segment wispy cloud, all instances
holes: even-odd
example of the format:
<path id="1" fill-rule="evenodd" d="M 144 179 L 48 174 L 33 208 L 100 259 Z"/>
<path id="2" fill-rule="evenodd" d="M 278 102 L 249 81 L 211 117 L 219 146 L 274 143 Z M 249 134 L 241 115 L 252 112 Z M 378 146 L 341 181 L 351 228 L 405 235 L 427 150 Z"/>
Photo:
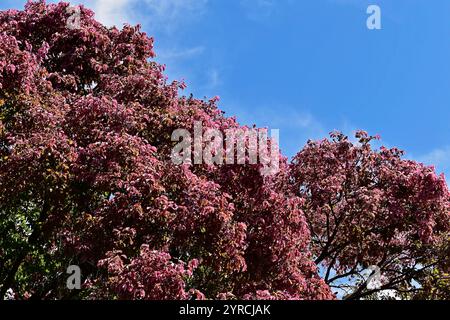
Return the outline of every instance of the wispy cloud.
<path id="1" fill-rule="evenodd" d="M 125 23 L 133 24 L 137 23 L 135 12 L 133 8 L 134 5 L 137 0 L 70 0 L 70 5 L 84 5 L 95 12 L 95 18 L 102 23 L 108 27 L 117 26 L 118 28 L 122 27 Z M 61 0 L 48 0 L 48 2 L 56 3 Z"/>
<path id="2" fill-rule="evenodd" d="M 288 108 L 263 108 L 261 113 L 256 114 L 256 119 L 266 123 L 272 127 L 276 128 L 281 127 L 302 131 L 305 131 L 313 135 L 311 138 L 319 138 L 327 134 L 327 133 L 322 124 L 315 117 L 315 116 L 307 111 L 299 111 Z M 285 112 L 280 112 L 280 110 L 285 110 Z"/>
<path id="3" fill-rule="evenodd" d="M 97 19 L 107 26 L 116 26 L 120 28 L 124 23 L 135 23 L 134 18 L 134 11 L 132 10 L 133 0 L 94 0 L 87 3 L 91 2 Z"/>
<path id="4" fill-rule="evenodd" d="M 293 156 L 302 149 L 308 140 L 317 140 L 327 137 L 330 130 L 312 113 L 307 110 L 303 110 L 296 108 L 289 108 L 283 106 L 276 108 L 263 108 L 257 117 L 262 117 L 264 120 L 262 124 L 271 128 L 280 128 L 280 145 L 284 154 L 289 157 Z"/>
<path id="5" fill-rule="evenodd" d="M 273 0 L 240 0 L 240 4 L 247 13 L 247 17 L 252 20 L 261 20 L 267 18 L 272 15 L 272 14 L 276 8 L 276 2 Z"/>
<path id="6" fill-rule="evenodd" d="M 150 29 L 158 29 L 169 33 L 174 31 L 182 24 L 190 20 L 200 17 L 206 12 L 208 0 L 144 0 L 142 5 L 145 5 L 146 9 L 150 12 L 150 16 L 146 15 L 146 21 L 149 25 Z"/>
<path id="7" fill-rule="evenodd" d="M 181 49 L 161 49 L 158 53 L 158 58 L 164 61 L 165 62 L 173 60 L 178 60 L 187 59 L 203 54 L 205 50 L 205 47 L 201 46 L 196 46 L 196 47 Z"/>
<path id="8" fill-rule="evenodd" d="M 215 68 L 211 68 L 208 72 L 207 77 L 208 75 L 208 80 L 207 87 L 211 89 L 216 87 L 220 85 L 222 82 L 220 75 L 219 70 Z"/>
<path id="9" fill-rule="evenodd" d="M 82 4 L 95 11 L 95 18 L 102 23 L 109 27 L 115 26 L 120 28 L 126 23 L 133 25 L 137 24 L 141 24 L 146 32 L 153 36 L 158 36 L 155 47 L 158 61 L 169 66 L 166 72 L 171 80 L 180 80 L 185 78 L 187 73 L 191 74 L 194 72 L 186 61 L 190 59 L 194 59 L 205 52 L 205 47 L 201 45 L 194 45 L 185 47 L 185 44 L 181 45 L 180 37 L 176 31 L 185 27 L 187 23 L 195 20 L 204 15 L 207 10 L 209 0 L 71 0 L 72 5 Z M 206 71 L 204 78 L 204 82 L 209 82 L 208 87 L 211 85 L 216 86 L 221 82 L 217 71 L 212 72 L 210 68 L 210 71 Z M 60 0 L 50 0 L 50 2 L 56 2 Z M 159 39 L 165 39 L 165 41 L 158 40 Z"/>
<path id="10" fill-rule="evenodd" d="M 193 90 L 196 96 L 203 97 L 211 97 L 221 95 L 221 89 L 223 89 L 224 81 L 222 72 L 223 70 L 213 65 L 209 65 L 204 67 L 201 71 L 191 73 L 189 79 L 184 79 L 188 85 L 188 91 Z M 179 70 L 190 71 L 185 69 L 187 68 L 181 66 Z"/>
<path id="11" fill-rule="evenodd" d="M 280 145 L 284 155 L 291 157 L 301 150 L 309 139 L 317 140 L 327 137 L 331 130 L 325 125 L 311 112 L 303 108 L 276 104 L 254 105 L 253 108 L 248 107 L 242 107 L 239 102 L 229 102 L 223 107 L 231 114 L 236 115 L 240 124 L 250 126 L 255 125 L 260 128 L 265 127 L 272 129 L 280 129 Z"/>
<path id="12" fill-rule="evenodd" d="M 435 149 L 428 153 L 424 155 L 417 157 L 416 160 L 422 162 L 427 165 L 431 165 L 435 166 L 438 171 L 446 173 L 446 176 L 449 176 L 450 172 L 450 146 L 446 146 L 444 147 Z"/>
<path id="13" fill-rule="evenodd" d="M 295 3 L 295 0 L 240 0 L 240 5 L 245 11 L 249 20 L 260 21 L 266 20 L 285 6 Z"/>
<path id="14" fill-rule="evenodd" d="M 350 6 L 352 6 L 361 9 L 365 9 L 371 1 L 367 0 L 328 0 L 328 2 L 339 5 Z"/>
<path id="15" fill-rule="evenodd" d="M 199 16 L 205 12 L 208 0 L 71 0 L 71 4 L 83 4 L 93 9 L 97 19 L 107 26 L 113 26 L 122 27 L 124 23 L 134 24 L 139 23 L 145 25 L 150 32 L 160 31 L 167 32 L 173 32 L 184 22 Z"/>
<path id="16" fill-rule="evenodd" d="M 180 80 L 187 81 L 188 84 L 192 83 L 196 74 L 195 69 L 191 66 L 191 62 L 197 59 L 206 52 L 206 48 L 203 46 L 196 46 L 188 48 L 183 48 L 175 47 L 167 48 L 163 47 L 156 50 L 157 56 L 156 58 L 158 62 L 166 65 L 166 74 L 170 80 Z"/>

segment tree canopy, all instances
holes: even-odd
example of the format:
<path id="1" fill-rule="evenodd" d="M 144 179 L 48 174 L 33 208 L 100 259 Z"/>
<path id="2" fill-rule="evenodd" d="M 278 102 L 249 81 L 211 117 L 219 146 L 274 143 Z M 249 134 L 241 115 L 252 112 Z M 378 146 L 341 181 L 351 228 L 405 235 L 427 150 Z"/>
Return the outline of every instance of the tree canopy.
<path id="1" fill-rule="evenodd" d="M 292 161 L 281 156 L 279 173 L 271 176 L 261 175 L 261 164 L 177 165 L 171 161 L 172 133 L 179 128 L 193 130 L 195 121 L 224 132 L 229 129 L 248 129 L 219 110 L 217 99 L 199 99 L 183 95 L 184 83 L 167 81 L 163 66 L 154 61 L 153 40 L 137 26 L 125 25 L 122 29 L 108 28 L 95 20 L 93 11 L 80 6 L 80 28 L 67 28 L 71 16 L 68 3 L 49 4 L 29 1 L 23 10 L 0 11 L 0 298 L 9 291 L 17 299 L 336 299 L 336 293 L 353 284 L 346 297 L 359 299 L 390 289 L 403 298 L 448 298 L 449 246 L 449 192 L 444 177 L 436 174 L 433 168 L 405 159 L 400 149 L 373 148 L 374 138 L 361 130 L 353 141 L 341 133 L 332 133 L 329 139 L 308 142 Z M 83 280 L 81 290 L 67 290 L 66 285 L 66 267 L 80 265 Z M 381 287 L 369 289 L 360 274 L 370 266 L 378 266 L 383 276 Z"/>

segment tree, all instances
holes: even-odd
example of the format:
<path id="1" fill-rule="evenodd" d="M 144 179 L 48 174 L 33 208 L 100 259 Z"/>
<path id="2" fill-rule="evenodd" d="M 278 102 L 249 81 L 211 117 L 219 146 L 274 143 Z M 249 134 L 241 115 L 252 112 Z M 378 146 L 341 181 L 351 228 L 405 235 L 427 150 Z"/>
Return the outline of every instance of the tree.
<path id="1" fill-rule="evenodd" d="M 96 298 L 144 299 L 237 298 L 309 299 L 334 298 L 329 288 L 319 276 L 309 250 L 309 232 L 299 207 L 301 200 L 273 190 L 273 179 L 264 179 L 256 166 L 236 166 L 228 168 L 197 166 L 176 166 L 170 161 L 172 131 L 179 128 L 191 129 L 196 120 L 223 130 L 241 127 L 234 119 L 225 117 L 217 107 L 216 99 L 205 101 L 177 95 L 183 83 L 167 83 L 161 66 L 154 62 L 153 41 L 137 27 L 126 26 L 121 30 L 105 27 L 93 19 L 93 11 L 80 7 L 80 28 L 67 28 L 70 11 L 67 3 L 49 4 L 39 1 L 28 3 L 23 11 L 10 10 L 0 13 L 0 97 L 1 101 L 0 172 L 0 273 L 1 297 L 11 288 L 17 299 Z M 66 268 L 70 265 L 80 265 L 84 287 L 79 291 L 68 291 L 65 287 Z"/>
<path id="2" fill-rule="evenodd" d="M 193 130 L 196 121 L 224 132 L 230 129 L 250 130 L 224 114 L 217 106 L 217 99 L 205 100 L 179 95 L 186 85 L 178 82 L 167 83 L 163 67 L 154 62 L 153 41 L 139 27 L 107 28 L 95 20 L 93 12 L 81 6 L 78 28 L 68 27 L 72 12 L 67 3 L 49 4 L 29 1 L 23 11 L 12 10 L 0 12 L 0 193 L 0 296 L 11 295 L 18 299 L 333 299 L 331 272 L 341 277 L 356 268 L 378 263 L 391 281 L 391 286 L 403 291 L 409 280 L 429 278 L 428 270 L 443 267 L 442 249 L 448 241 L 448 191 L 443 178 L 436 176 L 431 168 L 406 160 L 395 150 L 371 151 L 371 138 L 360 133 L 360 146 L 353 146 L 343 135 L 335 135 L 333 141 L 311 142 L 290 164 L 282 157 L 278 176 L 262 176 L 261 165 L 176 165 L 171 161 L 172 133 L 177 129 Z M 67 267 L 78 264 L 82 275 L 82 290 L 66 289 Z M 363 287 L 352 297 L 362 297 L 370 293 Z M 324 266 L 330 270 L 322 278 L 319 274 Z"/>
<path id="3" fill-rule="evenodd" d="M 371 143 L 378 138 L 361 131 L 356 134 L 357 143 L 352 143 L 343 133 L 332 133 L 331 138 L 316 142 L 310 141 L 304 149 L 294 159 L 291 167 L 290 180 L 293 192 L 306 200 L 302 208 L 306 216 L 312 237 L 311 247 L 316 263 L 324 267 L 324 279 L 332 288 L 345 289 L 353 282 L 358 284 L 355 290 L 351 284 L 346 296 L 350 299 L 362 298 L 387 290 L 400 297 L 423 290 L 421 279 L 426 273 L 438 266 L 449 262 L 446 249 L 448 245 L 449 215 L 449 193 L 444 177 L 435 175 L 434 169 L 412 161 L 402 159 L 402 152 L 395 148 L 389 149 L 383 147 L 379 150 L 373 150 Z M 381 284 L 375 288 L 367 288 L 366 278 L 360 274 L 370 266 L 376 266 L 381 276 Z"/>

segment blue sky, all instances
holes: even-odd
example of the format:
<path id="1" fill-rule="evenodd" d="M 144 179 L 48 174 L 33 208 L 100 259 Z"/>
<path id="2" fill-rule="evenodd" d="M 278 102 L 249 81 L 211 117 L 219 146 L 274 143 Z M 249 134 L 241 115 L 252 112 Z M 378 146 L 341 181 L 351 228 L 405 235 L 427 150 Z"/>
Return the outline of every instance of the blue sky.
<path id="1" fill-rule="evenodd" d="M 301 149 L 307 140 L 322 138 L 335 128 L 349 134 L 358 128 L 382 135 L 384 145 L 400 147 L 406 151 L 409 158 L 437 165 L 438 172 L 450 172 L 450 0 L 170 0 L 80 0 L 71 3 L 83 3 L 96 11 L 98 19 L 109 25 L 120 25 L 125 22 L 141 23 L 145 31 L 155 37 L 158 61 L 167 64 L 167 73 L 170 79 L 184 79 L 188 85 L 185 94 L 193 93 L 198 97 L 221 96 L 220 107 L 230 115 L 236 115 L 241 123 L 280 129 L 280 143 L 284 153 L 290 157 Z M 366 26 L 366 9 L 371 4 L 379 5 L 382 11 L 382 30 L 368 30 Z M 0 8 L 22 8 L 25 1 L 2 0 Z"/>

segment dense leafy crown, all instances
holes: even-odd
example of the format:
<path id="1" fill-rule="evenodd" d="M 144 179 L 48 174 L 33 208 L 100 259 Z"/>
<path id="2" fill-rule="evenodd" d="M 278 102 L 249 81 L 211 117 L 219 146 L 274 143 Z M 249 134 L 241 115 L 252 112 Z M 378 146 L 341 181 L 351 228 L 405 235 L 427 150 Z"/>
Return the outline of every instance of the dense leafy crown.
<path id="1" fill-rule="evenodd" d="M 258 165 L 175 165 L 170 161 L 172 131 L 179 128 L 192 129 L 195 121 L 220 130 L 241 127 L 234 118 L 227 118 L 217 107 L 217 98 L 207 101 L 178 95 L 184 83 L 168 83 L 162 66 L 154 62 L 153 41 L 139 27 L 107 28 L 95 20 L 93 12 L 81 6 L 81 28 L 67 28 L 68 3 L 48 4 L 39 1 L 27 3 L 23 11 L 12 10 L 0 12 L 0 293 L 2 298 L 8 290 L 17 299 L 33 298 L 188 299 L 335 299 L 332 287 L 338 287 L 340 278 L 357 275 L 369 265 L 379 265 L 386 279 L 383 288 L 403 293 L 421 289 L 423 295 L 433 277 L 448 272 L 449 193 L 444 178 L 436 175 L 433 169 L 403 158 L 397 149 L 372 150 L 372 138 L 363 132 L 357 134 L 357 144 L 338 133 L 323 141 L 309 142 L 290 164 L 283 157 L 278 176 L 262 177 Z M 80 265 L 83 277 L 82 291 L 67 291 L 65 270 L 70 265 Z M 359 286 L 352 297 L 373 294 L 364 286 Z"/>

